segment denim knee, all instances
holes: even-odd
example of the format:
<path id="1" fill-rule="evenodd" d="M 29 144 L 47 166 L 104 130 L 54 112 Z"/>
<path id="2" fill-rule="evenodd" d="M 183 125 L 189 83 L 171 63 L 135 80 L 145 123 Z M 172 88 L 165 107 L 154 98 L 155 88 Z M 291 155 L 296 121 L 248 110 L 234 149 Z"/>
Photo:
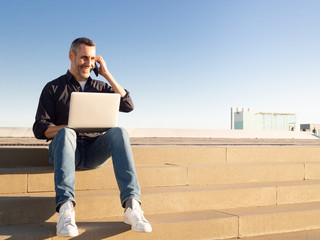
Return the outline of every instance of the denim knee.
<path id="1" fill-rule="evenodd" d="M 77 135 L 75 131 L 76 130 L 74 130 L 70 128 L 64 128 L 60 130 L 59 130 L 54 139 L 54 140 L 56 139 L 58 143 L 69 144 L 71 144 L 73 148 L 76 148 L 77 139 Z"/>
<path id="2" fill-rule="evenodd" d="M 60 150 L 61 146 L 66 146 L 66 143 L 74 149 L 76 148 L 77 142 L 76 144 L 77 137 L 76 132 L 72 129 L 68 128 L 64 128 L 60 130 L 59 130 L 55 137 L 53 139 L 49 146 L 49 160 L 50 164 L 53 164 L 54 160 L 54 154 L 58 147 Z"/>
<path id="3" fill-rule="evenodd" d="M 56 135 L 57 136 L 63 136 L 71 140 L 72 139 L 76 140 L 77 138 L 77 136 L 75 130 L 74 130 L 70 128 L 66 127 L 61 129 L 60 129 Z"/>
<path id="4" fill-rule="evenodd" d="M 117 141 L 121 141 L 125 140 L 125 141 L 129 139 L 129 137 L 128 133 L 125 128 L 119 127 L 114 127 L 116 128 L 111 128 L 108 132 L 108 134 L 110 134 L 112 142 L 115 143 L 119 142 Z"/>

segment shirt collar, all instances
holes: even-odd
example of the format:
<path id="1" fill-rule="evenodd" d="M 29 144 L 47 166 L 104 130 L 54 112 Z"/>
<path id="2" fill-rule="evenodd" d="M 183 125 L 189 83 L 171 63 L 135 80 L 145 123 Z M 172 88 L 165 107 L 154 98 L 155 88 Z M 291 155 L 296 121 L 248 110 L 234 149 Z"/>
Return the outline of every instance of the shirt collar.
<path id="1" fill-rule="evenodd" d="M 68 82 L 73 81 L 78 82 L 74 77 L 69 70 L 68 70 L 66 74 L 66 79 Z M 92 79 L 89 75 L 89 78 L 87 80 L 88 83 L 91 83 Z"/>

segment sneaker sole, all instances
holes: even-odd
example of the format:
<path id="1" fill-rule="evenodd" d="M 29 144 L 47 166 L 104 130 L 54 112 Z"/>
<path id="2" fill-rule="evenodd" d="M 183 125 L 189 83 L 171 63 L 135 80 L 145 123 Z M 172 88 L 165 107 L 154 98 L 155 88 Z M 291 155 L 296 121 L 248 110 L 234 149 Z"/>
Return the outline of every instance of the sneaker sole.
<path id="1" fill-rule="evenodd" d="M 65 234 L 57 233 L 57 236 L 62 237 L 75 237 L 79 235 L 78 233 L 69 234 Z"/>
<path id="2" fill-rule="evenodd" d="M 152 232 L 152 228 L 151 230 L 147 230 L 135 229 L 127 219 L 124 219 L 124 223 L 130 225 L 132 230 L 136 232 Z"/>

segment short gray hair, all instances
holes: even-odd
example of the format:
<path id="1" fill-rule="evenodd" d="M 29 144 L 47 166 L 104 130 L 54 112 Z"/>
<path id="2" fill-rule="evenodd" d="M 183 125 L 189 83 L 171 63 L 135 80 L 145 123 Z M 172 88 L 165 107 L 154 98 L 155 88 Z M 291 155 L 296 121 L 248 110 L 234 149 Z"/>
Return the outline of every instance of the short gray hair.
<path id="1" fill-rule="evenodd" d="M 71 50 L 74 54 L 78 54 L 77 53 L 81 44 L 84 44 L 88 46 L 95 46 L 95 44 L 92 40 L 88 38 L 82 37 L 83 38 L 78 38 L 73 41 L 70 47 L 70 52 Z"/>

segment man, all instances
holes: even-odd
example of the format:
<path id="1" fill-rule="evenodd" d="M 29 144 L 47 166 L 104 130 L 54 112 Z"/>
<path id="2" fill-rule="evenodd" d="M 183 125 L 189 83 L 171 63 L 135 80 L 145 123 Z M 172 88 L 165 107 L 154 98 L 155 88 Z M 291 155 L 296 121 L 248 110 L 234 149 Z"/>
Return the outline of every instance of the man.
<path id="1" fill-rule="evenodd" d="M 95 44 L 89 38 L 77 38 L 71 45 L 69 53 L 69 57 L 71 64 L 70 68 L 66 74 L 46 84 L 41 94 L 35 120 L 33 127 L 33 131 L 36 138 L 52 140 L 49 146 L 49 161 L 54 167 L 54 177 L 56 196 L 56 210 L 59 214 L 57 224 L 57 235 L 63 237 L 78 236 L 78 230 L 75 221 L 75 215 L 74 208 L 76 204 L 74 191 L 75 181 L 75 169 L 93 169 L 99 167 L 112 157 L 114 170 L 120 192 L 121 205 L 125 208 L 124 217 L 124 222 L 131 225 L 133 230 L 141 232 L 151 232 L 152 228 L 148 221 L 144 218 L 143 213 L 140 207 L 140 188 L 136 174 L 132 152 L 127 132 L 122 128 L 112 128 L 104 133 L 76 133 L 74 130 L 67 127 L 70 96 L 72 92 L 94 92 L 117 93 L 121 94 L 120 111 L 127 112 L 132 111 L 134 107 L 129 92 L 120 86 L 110 73 L 107 68 L 105 61 L 101 56 L 96 56 Z M 105 78 L 109 84 L 105 82 L 91 79 L 90 72 L 94 68 L 95 62 L 99 63 L 99 74 Z"/>

